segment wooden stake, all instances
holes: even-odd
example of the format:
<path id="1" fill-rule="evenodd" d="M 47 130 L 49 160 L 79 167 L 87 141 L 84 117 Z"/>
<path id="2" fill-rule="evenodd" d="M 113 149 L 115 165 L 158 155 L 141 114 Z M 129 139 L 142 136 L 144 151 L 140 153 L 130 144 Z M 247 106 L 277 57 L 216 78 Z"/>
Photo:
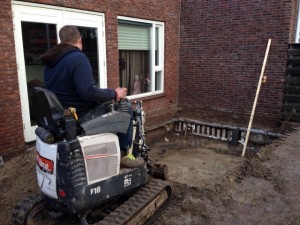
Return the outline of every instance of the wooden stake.
<path id="1" fill-rule="evenodd" d="M 251 128 L 254 115 L 258 98 L 262 81 L 263 76 L 267 60 L 270 47 L 271 43 L 271 39 L 269 39 L 268 42 L 266 51 L 260 76 L 257 89 L 255 98 L 251 114 L 249 124 L 247 130 L 246 138 L 245 141 L 242 154 L 242 157 L 244 157 L 246 150 L 247 145 L 249 138 Z"/>

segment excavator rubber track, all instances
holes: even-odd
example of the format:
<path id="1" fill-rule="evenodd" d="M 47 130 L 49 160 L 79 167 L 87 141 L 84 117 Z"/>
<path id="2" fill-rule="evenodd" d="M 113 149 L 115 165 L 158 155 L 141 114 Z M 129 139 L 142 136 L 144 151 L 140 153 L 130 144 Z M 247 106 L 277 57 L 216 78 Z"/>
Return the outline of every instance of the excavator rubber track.
<path id="1" fill-rule="evenodd" d="M 167 181 L 156 179 L 151 179 L 146 185 L 140 188 L 137 192 L 121 205 L 101 221 L 92 225 L 96 225 L 144 225 L 142 224 L 148 225 L 153 223 L 160 215 L 162 211 L 166 208 L 170 201 L 172 195 L 172 191 L 171 187 Z"/>
<path id="2" fill-rule="evenodd" d="M 78 225 L 123 225 L 150 225 L 159 217 L 161 213 L 168 205 L 171 199 L 172 191 L 170 184 L 165 180 L 156 179 L 149 176 L 148 181 L 144 186 L 138 188 L 138 190 L 131 195 L 120 201 L 114 201 L 103 206 L 98 209 L 95 209 L 95 215 L 91 215 L 92 221 L 88 221 L 89 214 L 93 214 L 93 210 L 87 214 L 84 220 L 80 219 L 80 217 L 49 211 L 45 208 L 44 202 L 42 196 L 38 194 L 29 197 L 25 199 L 16 206 L 13 213 L 12 224 L 19 225 L 42 225 L 46 224 L 51 225 L 71 225 L 69 224 Z M 99 220 L 99 214 L 101 218 Z"/>

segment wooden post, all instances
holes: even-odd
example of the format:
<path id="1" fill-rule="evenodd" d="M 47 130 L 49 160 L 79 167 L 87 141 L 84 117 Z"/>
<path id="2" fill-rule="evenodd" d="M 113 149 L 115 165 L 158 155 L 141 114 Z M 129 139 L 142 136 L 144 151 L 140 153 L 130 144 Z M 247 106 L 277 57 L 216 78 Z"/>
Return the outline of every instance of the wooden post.
<path id="1" fill-rule="evenodd" d="M 258 98 L 262 81 L 263 76 L 267 60 L 270 47 L 271 43 L 271 39 L 269 39 L 268 42 L 266 51 L 260 76 L 257 89 L 255 98 L 251 114 L 249 124 L 247 130 L 246 138 L 245 141 L 242 153 L 242 157 L 244 157 L 246 150 L 247 145 L 249 138 L 251 128 L 254 115 Z"/>

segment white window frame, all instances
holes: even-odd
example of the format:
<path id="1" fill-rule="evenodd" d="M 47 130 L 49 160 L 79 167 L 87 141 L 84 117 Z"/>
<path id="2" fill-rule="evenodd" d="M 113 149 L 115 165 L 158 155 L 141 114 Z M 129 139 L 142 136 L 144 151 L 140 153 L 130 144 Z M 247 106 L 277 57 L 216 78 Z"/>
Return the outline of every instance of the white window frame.
<path id="1" fill-rule="evenodd" d="M 300 12 L 300 1 L 298 4 L 298 16 L 297 21 L 296 32 L 295 39 L 295 43 L 300 43 L 300 39 L 299 41 L 300 37 L 300 14 L 299 16 Z"/>
<path id="2" fill-rule="evenodd" d="M 117 19 L 120 20 L 138 22 L 151 24 L 152 25 L 150 34 L 151 36 L 150 58 L 150 66 L 151 88 L 151 92 L 148 92 L 135 95 L 128 96 L 129 100 L 151 96 L 161 94 L 165 93 L 164 92 L 164 22 L 149 20 L 135 18 L 122 16 L 118 16 Z M 158 65 L 155 65 L 155 30 L 157 27 L 159 31 L 158 38 L 159 45 L 158 48 L 159 58 Z M 155 73 L 157 73 L 158 72 L 162 73 L 161 74 L 161 90 L 155 91 Z"/>

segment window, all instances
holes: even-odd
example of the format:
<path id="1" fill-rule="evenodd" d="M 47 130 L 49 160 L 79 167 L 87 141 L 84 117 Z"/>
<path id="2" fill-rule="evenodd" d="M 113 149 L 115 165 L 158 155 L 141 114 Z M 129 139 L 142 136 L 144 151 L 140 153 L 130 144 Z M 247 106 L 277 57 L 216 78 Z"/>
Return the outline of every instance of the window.
<path id="1" fill-rule="evenodd" d="M 128 91 L 128 95 L 140 95 L 137 97 L 141 97 L 161 93 L 163 92 L 164 68 L 163 64 L 164 62 L 164 23 L 159 22 L 122 17 L 118 17 L 118 38 L 119 60 L 119 78 L 121 87 L 127 87 Z"/>

